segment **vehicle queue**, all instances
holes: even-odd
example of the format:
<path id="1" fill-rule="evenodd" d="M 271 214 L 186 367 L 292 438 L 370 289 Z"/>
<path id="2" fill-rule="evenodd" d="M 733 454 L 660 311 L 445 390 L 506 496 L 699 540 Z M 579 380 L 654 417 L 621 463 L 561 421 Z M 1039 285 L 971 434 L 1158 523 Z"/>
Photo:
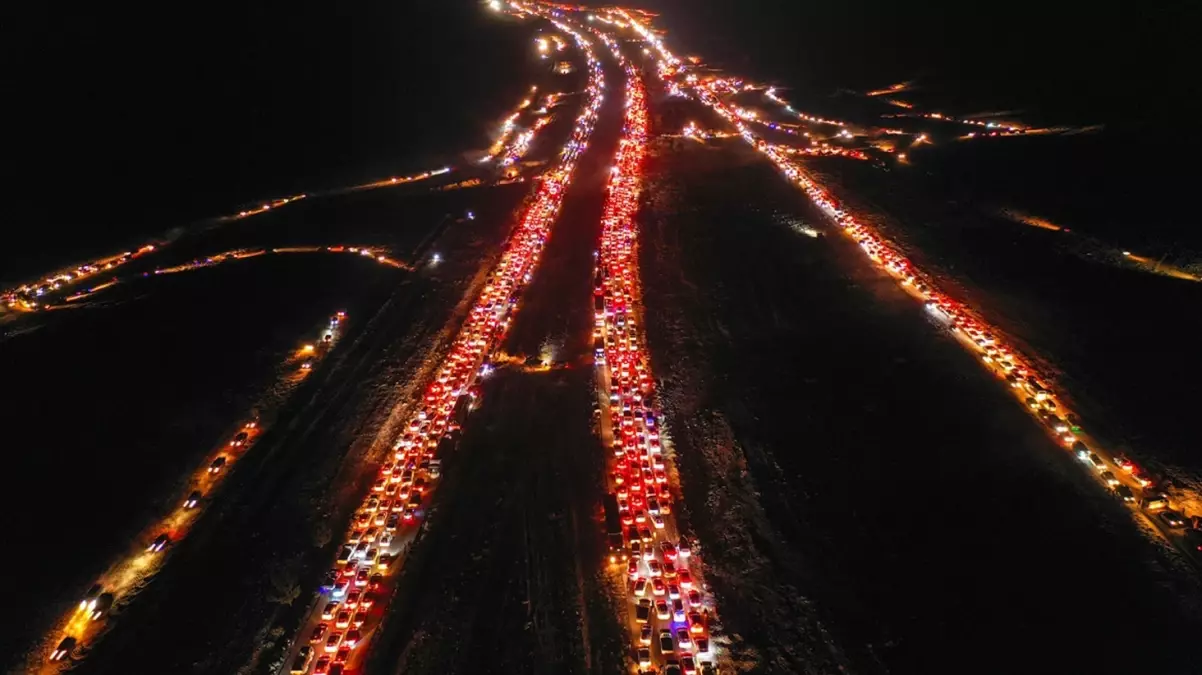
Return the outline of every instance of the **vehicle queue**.
<path id="1" fill-rule="evenodd" d="M 315 611 L 301 631 L 309 644 L 297 643 L 287 660 L 290 672 L 338 675 L 364 656 L 366 640 L 384 612 L 391 597 L 392 573 L 400 568 L 402 547 L 413 539 L 441 473 L 441 455 L 449 434 L 458 429 L 481 395 L 475 381 L 491 371 L 490 359 L 499 349 L 514 316 L 521 294 L 531 281 L 574 174 L 578 158 L 586 150 L 603 96 L 604 82 L 601 66 L 593 54 L 591 43 L 565 25 L 558 26 L 574 38 L 584 54 L 590 71 L 585 102 L 556 165 L 541 176 L 532 200 L 516 229 L 506 242 L 500 260 L 488 276 L 482 290 L 438 370 L 416 404 L 416 409 L 353 517 L 332 569 L 328 571 L 315 604 Z"/>

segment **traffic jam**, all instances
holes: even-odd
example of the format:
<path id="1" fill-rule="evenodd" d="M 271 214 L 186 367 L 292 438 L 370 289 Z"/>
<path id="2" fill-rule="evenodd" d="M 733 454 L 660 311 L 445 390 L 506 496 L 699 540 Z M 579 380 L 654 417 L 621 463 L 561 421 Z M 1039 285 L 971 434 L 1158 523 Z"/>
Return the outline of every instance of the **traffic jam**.
<path id="1" fill-rule="evenodd" d="M 627 79 L 624 126 L 607 188 L 594 284 L 594 343 L 603 444 L 611 448 L 606 506 L 611 568 L 629 599 L 627 623 L 632 632 L 631 654 L 641 673 L 661 672 L 667 674 L 713 672 L 716 648 L 711 645 L 709 630 L 713 615 L 713 600 L 705 593 L 696 546 L 679 534 L 672 506 L 675 479 L 670 474 L 670 454 L 654 392 L 654 382 L 641 331 L 641 296 L 636 255 L 638 230 L 634 217 L 638 207 L 648 135 L 647 100 L 641 74 L 623 58 L 615 41 L 601 34 L 625 69 Z"/>
<path id="2" fill-rule="evenodd" d="M 112 563 L 104 574 L 89 588 L 73 611 L 56 625 L 54 635 L 58 636 L 55 648 L 47 656 L 50 671 L 83 656 L 83 651 L 100 637 L 107 627 L 109 615 L 117 608 L 132 601 L 137 589 L 163 565 L 171 547 L 186 537 L 232 468 L 252 448 L 263 429 L 258 416 L 239 424 L 232 436 L 208 456 L 192 475 L 176 501 L 179 506 L 147 528 L 143 537 L 126 556 Z M 347 315 L 340 311 L 330 318 L 318 341 L 304 344 L 290 354 L 285 363 L 283 379 L 293 384 L 308 375 L 316 363 L 326 356 L 339 339 Z"/>
<path id="3" fill-rule="evenodd" d="M 669 52 L 658 35 L 620 9 L 618 13 L 659 55 L 657 71 L 663 80 L 674 83 L 679 90 L 692 92 L 694 97 L 732 124 L 745 141 L 769 158 L 790 181 L 799 187 L 842 231 L 855 240 L 874 266 L 894 278 L 909 295 L 922 302 L 934 320 L 947 328 L 1014 396 L 1060 446 L 1073 455 L 1100 484 L 1196 562 L 1202 561 L 1202 517 L 1186 514 L 1158 485 L 1158 480 L 1129 457 L 1104 450 L 1083 428 L 1079 417 L 1067 408 L 1064 397 L 1055 392 L 1048 378 L 1035 367 L 1033 361 L 1005 342 L 1001 333 L 981 319 L 979 313 L 938 289 L 932 276 L 920 270 L 884 238 L 859 221 L 784 152 L 756 135 L 743 121 L 725 96 L 739 88 L 718 77 L 699 77 L 688 72 L 689 67 Z"/>
<path id="4" fill-rule="evenodd" d="M 585 151 L 595 123 L 604 88 L 602 71 L 589 42 L 565 25 L 558 26 L 572 36 L 584 54 L 590 71 L 585 102 L 556 165 L 541 176 L 529 205 L 450 348 L 387 459 L 359 508 L 355 511 L 332 568 L 327 573 L 309 617 L 285 660 L 282 672 L 322 675 L 344 673 L 357 669 L 367 651 L 367 644 L 392 595 L 395 574 L 425 515 L 425 509 L 441 475 L 441 457 L 452 435 L 479 403 L 480 391 L 475 382 L 491 372 L 490 360 L 503 341 L 515 313 L 522 293 L 531 281 L 574 174 L 578 158 Z"/>

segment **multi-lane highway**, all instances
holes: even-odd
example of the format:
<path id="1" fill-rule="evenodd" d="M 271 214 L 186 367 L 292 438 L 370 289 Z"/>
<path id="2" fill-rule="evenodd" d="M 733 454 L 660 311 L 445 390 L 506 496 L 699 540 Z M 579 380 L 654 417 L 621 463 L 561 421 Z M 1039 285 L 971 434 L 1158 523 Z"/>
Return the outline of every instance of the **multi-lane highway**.
<path id="1" fill-rule="evenodd" d="M 684 673 L 711 672 L 717 659 L 717 648 L 710 643 L 709 625 L 715 618 L 714 603 L 705 586 L 697 545 L 682 537 L 672 505 L 679 488 L 669 438 L 654 390 L 655 380 L 646 351 L 637 263 L 638 226 L 634 217 L 638 208 L 649 133 L 648 102 L 642 74 L 624 58 L 615 39 L 603 37 L 626 70 L 627 86 L 623 135 L 612 168 L 602 220 L 602 236 L 594 274 L 595 352 L 603 445 L 612 452 L 608 482 L 607 510 L 616 512 L 620 532 L 607 532 L 611 542 L 611 574 L 628 601 L 626 606 L 633 661 L 642 672 Z"/>
<path id="2" fill-rule="evenodd" d="M 586 82 L 561 150 L 538 172 L 520 170 L 524 159 L 565 120 L 566 92 L 543 93 L 535 86 L 501 122 L 494 143 L 475 164 L 491 180 L 528 180 L 532 186 L 494 265 L 481 267 L 479 278 L 445 326 L 445 338 L 429 344 L 430 363 L 409 380 L 388 383 L 397 400 L 385 422 L 356 432 L 387 439 L 387 453 L 378 469 L 370 453 L 359 454 L 354 467 L 372 475 L 365 485 L 326 483 L 305 498 L 346 505 L 350 523 L 317 547 L 324 559 L 322 580 L 296 590 L 299 619 L 281 639 L 279 655 L 255 665 L 277 673 L 334 675 L 368 670 L 368 654 L 379 641 L 409 554 L 440 521 L 430 515 L 447 460 L 484 396 L 480 381 L 499 367 L 517 367 L 523 360 L 501 352 L 544 255 L 608 94 L 599 41 L 623 71 L 621 133 L 607 173 L 594 265 L 592 359 L 600 441 L 607 464 L 603 481 L 607 559 L 603 575 L 620 601 L 615 621 L 627 632 L 622 664 L 641 673 L 687 674 L 726 671 L 732 667 L 714 593 L 707 583 L 702 544 L 679 514 L 682 490 L 677 457 L 659 389 L 674 385 L 657 377 L 650 357 L 639 265 L 640 227 L 638 215 L 651 139 L 652 99 L 660 96 L 689 98 L 727 124 L 727 129 L 707 130 L 690 121 L 678 135 L 702 141 L 739 136 L 797 186 L 841 233 L 852 239 L 872 265 L 925 307 L 933 324 L 951 335 L 1100 486 L 1196 565 L 1202 561 L 1202 535 L 1195 515 L 1161 492 L 1155 476 L 1094 438 L 1035 356 L 1023 353 L 976 310 L 940 288 L 946 282 L 918 266 L 820 184 L 799 157 L 834 156 L 863 161 L 874 157 L 852 139 L 882 131 L 798 112 L 773 89 L 712 73 L 674 55 L 643 15 L 621 9 L 591 10 L 553 5 L 496 2 L 493 9 L 553 25 L 534 41 L 540 60 L 575 46 Z M 150 526 L 131 554 L 114 563 L 47 638 L 48 649 L 29 671 L 56 672 L 82 657 L 108 629 L 112 610 L 132 603 L 132 597 L 186 536 L 223 481 L 263 432 L 257 419 L 244 420 L 192 476 L 176 510 Z M 6 291 L 2 300 L 14 312 L 53 307 L 52 299 L 80 300 L 113 285 L 115 278 L 84 289 L 83 285 L 159 248 L 152 245 L 96 261 Z M 147 271 L 143 276 L 184 272 L 270 253 L 348 253 L 415 272 L 417 262 L 399 260 L 382 247 L 329 245 L 233 250 Z M 309 197 L 337 195 L 422 181 L 452 172 L 448 168 L 267 202 L 227 218 L 248 218 Z M 291 378 L 304 379 L 337 342 L 345 315 L 339 311 L 316 341 L 301 345 L 289 361 Z M 739 96 L 760 91 L 793 119 L 829 128 L 819 136 L 762 115 Z M 532 370 L 576 367 L 545 356 Z M 802 144 L 774 142 L 777 135 L 809 138 Z M 1003 126 L 997 133 L 1020 133 L 1020 127 Z M 899 88 L 869 94 L 894 95 Z M 439 260 L 422 257 L 428 268 Z"/>
<path id="3" fill-rule="evenodd" d="M 489 362 L 514 318 L 524 291 L 532 279 L 574 173 L 579 156 L 587 149 L 605 87 L 603 72 L 589 41 L 563 24 L 559 27 L 573 38 L 583 54 L 588 74 L 586 97 L 556 164 L 541 176 L 532 199 L 464 323 L 397 440 L 393 443 L 393 455 L 384 465 L 353 518 L 333 565 L 281 666 L 280 672 L 327 674 L 356 669 L 368 651 L 374 631 L 393 594 L 396 574 L 404 564 L 404 555 L 419 530 L 441 474 L 441 463 L 457 431 L 477 404 L 476 380 L 490 370 Z"/>

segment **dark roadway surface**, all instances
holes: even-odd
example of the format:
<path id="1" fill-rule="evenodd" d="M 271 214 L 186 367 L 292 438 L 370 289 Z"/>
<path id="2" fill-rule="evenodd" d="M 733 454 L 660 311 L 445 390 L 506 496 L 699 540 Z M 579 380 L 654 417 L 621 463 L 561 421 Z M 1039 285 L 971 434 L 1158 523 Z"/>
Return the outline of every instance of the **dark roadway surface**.
<path id="1" fill-rule="evenodd" d="M 721 615 L 737 659 L 756 665 L 755 672 L 834 672 L 841 661 L 861 672 L 923 673 L 1004 672 L 1181 673 L 1195 671 L 1200 592 L 1176 559 L 1137 530 L 1128 514 L 1036 426 L 948 335 L 942 335 L 893 281 L 871 270 L 850 239 L 825 227 L 800 194 L 744 149 L 707 150 L 688 143 L 687 148 L 654 160 L 642 255 L 650 346 L 665 395 L 691 523 L 703 542 Z M 789 229 L 799 219 L 827 232 L 815 240 Z"/>
<path id="2" fill-rule="evenodd" d="M 377 289 L 362 316 L 353 316 L 343 343 L 315 372 L 280 415 L 281 422 L 267 432 L 227 479 L 219 499 L 182 544 L 158 578 L 117 618 L 116 627 L 81 664 L 76 672 L 171 673 L 234 672 L 262 645 L 273 625 L 287 627 L 306 604 L 303 599 L 285 612 L 268 600 L 274 577 L 295 578 L 304 598 L 315 588 L 333 553 L 316 545 L 322 521 L 336 534 L 349 516 L 349 497 L 369 475 L 375 433 L 429 354 L 478 271 L 492 261 L 524 190 L 519 186 L 463 193 L 477 213 L 477 220 L 451 226 L 435 244 L 445 260 L 436 270 L 417 273 L 399 284 Z M 443 220 L 426 220 L 432 228 Z"/>
<path id="3" fill-rule="evenodd" d="M 589 356 L 591 351 L 593 253 L 599 238 L 603 190 L 620 130 L 623 77 L 602 45 L 597 47 L 606 69 L 606 94 L 589 149 L 582 158 L 534 280 L 522 300 L 503 349 L 513 356 L 539 356 L 544 344 L 554 344 L 557 368 L 537 373 L 517 365 L 502 368 L 484 381 L 482 406 L 468 418 L 462 440 L 444 469 L 444 481 L 436 494 L 430 528 L 416 544 L 403 571 L 393 609 L 367 671 L 374 673 L 621 673 L 627 643 L 607 602 L 600 575 L 603 552 L 600 510 L 605 457 L 592 427 L 593 377 Z"/>

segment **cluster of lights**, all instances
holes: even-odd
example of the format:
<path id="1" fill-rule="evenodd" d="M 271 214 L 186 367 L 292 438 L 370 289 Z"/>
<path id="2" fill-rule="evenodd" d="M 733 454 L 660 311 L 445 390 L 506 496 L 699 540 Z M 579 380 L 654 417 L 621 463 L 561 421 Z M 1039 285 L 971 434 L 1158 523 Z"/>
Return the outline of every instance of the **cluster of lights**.
<path id="1" fill-rule="evenodd" d="M 321 617 L 334 625 L 313 623 L 310 628 L 324 638 L 328 654 L 318 661 L 319 669 L 348 660 L 355 649 L 363 653 L 361 635 L 369 635 L 381 612 L 368 613 L 363 601 L 378 607 L 385 605 L 390 594 L 384 593 L 378 602 L 372 602 L 373 590 L 386 583 L 389 573 L 399 568 L 392 546 L 399 531 L 415 527 L 424 515 L 422 509 L 440 473 L 436 450 L 447 434 L 459 427 L 468 411 L 476 406 L 480 393 L 474 382 L 489 371 L 489 363 L 508 330 L 522 292 L 531 281 L 582 152 L 586 149 L 603 96 L 604 83 L 601 67 L 593 53 L 591 43 L 564 24 L 556 25 L 574 38 L 585 54 L 589 70 L 587 101 L 576 120 L 574 130 L 555 166 L 542 175 L 531 201 L 448 352 L 393 447 L 393 453 L 354 516 L 334 568 L 328 574 L 321 592 L 328 595 Z"/>
<path id="2" fill-rule="evenodd" d="M 136 590 L 163 562 L 162 552 L 188 535 L 202 511 L 209 497 L 216 490 L 235 462 L 247 453 L 263 430 L 257 416 L 241 424 L 236 432 L 219 448 L 205 459 L 204 464 L 195 471 L 177 500 L 180 507 L 145 529 L 144 542 L 133 553 L 115 561 L 87 592 L 77 607 L 56 626 L 54 634 L 62 636 L 47 658 L 52 663 L 68 661 L 83 642 L 93 643 L 100 637 L 104 619 L 112 608 L 132 591 Z M 345 312 L 338 312 L 330 318 L 318 342 L 302 344 L 286 361 L 286 380 L 294 384 L 310 372 L 315 363 L 326 355 L 339 338 L 346 318 Z"/>
<path id="3" fill-rule="evenodd" d="M 150 272 L 142 272 L 142 277 L 188 272 L 215 266 L 230 261 L 248 259 L 270 254 L 310 253 L 325 252 L 354 254 L 382 264 L 403 269 L 410 269 L 406 264 L 388 256 L 386 249 L 338 245 L 336 246 L 305 246 L 258 249 L 235 249 L 200 258 L 176 266 L 157 268 Z M 115 277 L 108 282 L 65 298 L 64 303 L 70 303 L 94 296 L 98 292 L 118 284 L 121 280 Z"/>
<path id="4" fill-rule="evenodd" d="M 660 411 L 654 397 L 652 374 L 638 320 L 641 298 L 636 252 L 638 228 L 634 218 L 638 205 L 648 138 L 648 115 L 645 89 L 639 72 L 624 60 L 616 44 L 606 40 L 626 70 L 627 88 L 623 130 L 608 183 L 602 219 L 602 234 L 595 272 L 595 356 L 607 411 L 603 415 L 612 448 L 609 483 L 623 529 L 621 549 L 611 549 L 611 565 L 623 565 L 635 627 L 632 639 L 640 670 L 647 672 L 655 665 L 667 669 L 672 661 L 685 673 L 696 672 L 698 660 L 713 661 L 708 629 L 710 613 L 699 576 L 700 563 L 689 544 L 677 540 Z M 670 641 L 674 649 L 657 651 L 663 661 L 656 664 L 651 642 Z"/>
<path id="5" fill-rule="evenodd" d="M 157 249 L 160 245 L 148 244 L 134 251 L 125 252 L 81 265 L 73 269 L 53 273 L 38 281 L 29 283 L 0 293 L 0 304 L 12 310 L 29 312 L 47 308 L 52 306 L 49 301 L 59 292 L 75 288 L 82 281 L 113 270 Z M 85 293 L 94 292 L 110 285 L 112 281 L 86 289 Z"/>
<path id="6" fill-rule="evenodd" d="M 812 202 L 857 243 L 875 265 L 896 279 L 905 290 L 923 303 L 931 315 L 944 322 L 964 346 L 971 350 L 988 370 L 1008 385 L 1016 397 L 1059 443 L 1073 452 L 1100 482 L 1133 507 L 1136 503 L 1135 490 L 1142 491 L 1144 505 L 1150 511 L 1160 511 L 1161 532 L 1175 540 L 1175 528 L 1184 527 L 1189 519 L 1171 508 L 1168 498 L 1157 490 L 1154 480 L 1126 457 L 1097 448 L 1080 427 L 1076 416 L 1064 407 L 1062 398 L 1053 392 L 1027 358 L 999 338 L 1000 332 L 986 324 L 973 309 L 955 301 L 937 288 L 931 276 L 919 270 L 894 247 L 849 213 L 799 165 L 790 161 L 787 153 L 757 137 L 719 94 L 730 87 L 718 90 L 696 80 L 690 82 L 686 77 L 686 85 L 696 93 L 698 99 L 734 125 L 744 139 L 768 157 L 789 180 L 802 189 Z M 664 55 L 664 61 L 678 63 L 662 45 L 662 41 L 645 26 L 632 20 L 632 28 Z"/>
<path id="7" fill-rule="evenodd" d="M 847 127 L 848 123 L 837 120 L 811 115 L 797 111 L 785 100 L 776 93 L 775 87 L 768 87 L 764 93 L 765 97 L 777 103 L 783 107 L 787 113 L 804 121 L 812 123 L 829 125 L 841 127 Z M 753 91 L 758 88 L 753 85 L 745 85 L 739 90 L 744 91 Z"/>
<path id="8" fill-rule="evenodd" d="M 135 251 L 129 251 L 107 257 L 71 269 L 50 274 L 43 279 L 0 292 L 0 308 L 20 312 L 30 312 L 48 309 L 54 307 L 53 299 L 66 291 L 75 290 L 81 281 L 111 271 L 144 255 L 162 249 L 163 243 L 146 244 Z M 379 181 L 323 191 L 313 195 L 301 194 L 265 202 L 257 207 L 240 211 L 235 214 L 216 218 L 214 222 L 227 222 L 240 220 L 268 212 L 309 197 L 324 197 L 340 195 L 358 191 L 402 185 L 424 180 L 449 173 L 452 167 L 443 167 L 408 176 L 387 178 Z M 69 297 L 68 301 L 80 299 L 114 284 L 115 280 L 111 279 L 102 284 L 85 288 Z"/>

